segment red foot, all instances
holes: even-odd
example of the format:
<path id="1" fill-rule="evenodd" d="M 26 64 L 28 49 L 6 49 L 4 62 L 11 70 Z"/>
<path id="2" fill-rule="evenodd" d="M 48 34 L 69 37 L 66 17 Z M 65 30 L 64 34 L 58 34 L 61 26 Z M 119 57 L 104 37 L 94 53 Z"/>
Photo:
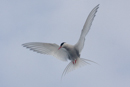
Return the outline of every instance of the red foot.
<path id="1" fill-rule="evenodd" d="M 78 60 L 75 60 L 75 64 L 76 62 Z"/>
<path id="2" fill-rule="evenodd" d="M 76 58 L 74 62 L 73 60 L 73 64 L 76 64 L 76 60 L 77 62 Z"/>

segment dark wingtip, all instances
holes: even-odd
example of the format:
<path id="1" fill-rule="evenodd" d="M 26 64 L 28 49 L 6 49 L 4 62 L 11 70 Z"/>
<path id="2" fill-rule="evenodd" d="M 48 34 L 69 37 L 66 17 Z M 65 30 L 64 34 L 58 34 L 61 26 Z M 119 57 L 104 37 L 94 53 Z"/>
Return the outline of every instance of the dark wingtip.
<path id="1" fill-rule="evenodd" d="M 22 44 L 23 47 L 25 47 L 25 44 Z"/>

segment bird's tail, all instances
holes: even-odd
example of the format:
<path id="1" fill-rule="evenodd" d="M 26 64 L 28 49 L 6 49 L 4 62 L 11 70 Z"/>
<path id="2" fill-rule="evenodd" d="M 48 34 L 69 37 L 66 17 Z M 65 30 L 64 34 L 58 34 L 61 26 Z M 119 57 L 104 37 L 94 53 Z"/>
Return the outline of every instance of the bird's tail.
<path id="1" fill-rule="evenodd" d="M 87 64 L 91 64 L 87 62 L 91 62 L 96 63 L 96 62 L 86 59 L 82 58 L 77 58 L 76 61 L 72 61 L 67 65 L 62 74 L 62 77 L 66 75 L 67 73 L 72 71 L 78 68 Z"/>

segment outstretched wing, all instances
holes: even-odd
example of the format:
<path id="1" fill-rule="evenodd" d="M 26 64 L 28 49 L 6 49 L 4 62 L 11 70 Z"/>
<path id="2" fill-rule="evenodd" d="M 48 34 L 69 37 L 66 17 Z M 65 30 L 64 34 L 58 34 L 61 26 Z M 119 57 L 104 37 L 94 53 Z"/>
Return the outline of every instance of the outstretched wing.
<path id="1" fill-rule="evenodd" d="M 29 49 L 39 53 L 44 54 L 51 55 L 61 60 L 66 61 L 67 61 L 68 57 L 69 57 L 68 53 L 66 49 L 62 48 L 58 50 L 59 46 L 56 44 L 48 43 L 34 42 L 29 42 L 31 43 L 27 43 L 23 44 L 24 47 L 29 48 Z"/>
<path id="2" fill-rule="evenodd" d="M 89 31 L 94 18 L 98 8 L 99 8 L 99 5 L 97 5 L 97 6 L 93 8 L 93 9 L 90 13 L 83 27 L 79 40 L 75 45 L 75 47 L 79 52 L 79 54 L 82 50 L 84 45 L 85 37 Z"/>

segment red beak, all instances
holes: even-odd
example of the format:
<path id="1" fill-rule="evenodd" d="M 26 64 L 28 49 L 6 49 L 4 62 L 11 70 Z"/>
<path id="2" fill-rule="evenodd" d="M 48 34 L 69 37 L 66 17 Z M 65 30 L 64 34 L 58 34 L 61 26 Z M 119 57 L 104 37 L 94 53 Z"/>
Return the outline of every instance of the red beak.
<path id="1" fill-rule="evenodd" d="M 57 49 L 59 50 L 61 47 L 61 46 Z"/>

